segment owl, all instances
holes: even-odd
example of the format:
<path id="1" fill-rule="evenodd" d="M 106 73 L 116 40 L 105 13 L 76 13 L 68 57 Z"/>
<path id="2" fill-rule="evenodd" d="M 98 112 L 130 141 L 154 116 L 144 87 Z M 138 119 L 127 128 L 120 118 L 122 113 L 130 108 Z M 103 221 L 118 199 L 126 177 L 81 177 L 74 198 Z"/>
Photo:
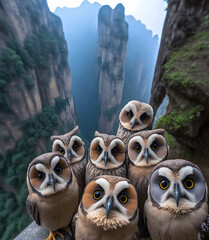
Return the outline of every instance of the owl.
<path id="1" fill-rule="evenodd" d="M 69 162 L 71 168 L 77 180 L 79 187 L 79 201 L 81 198 L 85 185 L 85 168 L 87 163 L 86 161 L 84 144 L 80 137 L 76 136 L 76 135 L 78 131 L 78 126 L 76 126 L 72 131 L 63 135 L 54 136 L 50 137 L 53 142 L 52 151 L 55 152 L 59 152 L 64 155 L 64 156 Z"/>
<path id="2" fill-rule="evenodd" d="M 143 214 L 144 208 L 144 204 L 147 198 L 147 192 L 148 186 L 152 171 L 157 164 L 167 158 L 168 151 L 167 142 L 164 136 L 164 129 L 154 129 L 156 130 L 143 131 L 136 133 L 130 137 L 128 144 L 128 157 L 129 161 L 128 170 L 128 177 L 130 181 L 136 189 L 138 194 L 139 204 L 139 212 L 140 210 L 139 219 L 139 224 L 141 235 L 142 237 L 146 237 L 148 233 L 144 224 L 144 219 Z"/>
<path id="3" fill-rule="evenodd" d="M 152 240 L 180 240 L 184 239 L 195 240 L 199 239 L 201 227 L 202 223 L 207 219 L 208 212 L 207 197 L 208 192 L 206 183 L 201 171 L 196 165 L 188 161 L 180 159 L 168 160 L 157 165 L 154 169 L 150 180 L 150 184 L 148 190 L 148 198 L 145 204 L 145 213 L 147 221 L 147 224 Z"/>
<path id="4" fill-rule="evenodd" d="M 76 210 L 78 205 L 78 186 L 77 181 L 69 165 L 68 161 L 64 158 L 62 154 L 56 153 L 46 153 L 34 159 L 30 164 L 28 168 L 27 175 L 27 183 L 29 194 L 26 201 L 26 205 L 28 212 L 36 222 L 39 225 L 51 231 L 47 239 L 48 240 L 55 240 L 57 234 L 64 238 L 63 234 L 62 234 L 57 230 L 63 228 L 67 231 L 69 231 L 68 225 L 70 224 L 72 217 Z"/>
<path id="5" fill-rule="evenodd" d="M 96 131 L 95 134 L 94 138 L 91 143 L 90 145 L 89 156 L 89 160 L 86 169 L 86 184 L 87 184 L 93 179 L 97 176 L 102 175 L 112 175 L 116 176 L 127 177 L 126 159 L 125 150 L 125 145 L 121 138 L 116 136 L 104 134 L 102 134 Z"/>
<path id="6" fill-rule="evenodd" d="M 119 117 L 119 126 L 117 131 L 117 135 L 123 138 L 124 142 L 127 143 L 129 137 L 135 133 L 143 130 L 147 129 L 150 124 L 152 123 L 153 117 L 153 111 L 152 107 L 148 104 L 134 100 L 129 102 L 128 102 L 121 111 Z"/>
<path id="7" fill-rule="evenodd" d="M 75 240 L 100 240 L 98 239 L 106 240 L 119 240 L 123 239 L 126 240 L 130 240 L 139 239 L 138 237 L 139 231 L 137 226 L 138 216 L 138 209 L 137 194 L 135 188 L 130 183 L 128 179 L 116 176 L 104 175 L 97 177 L 86 186 L 82 199 L 79 206 L 78 213 L 78 218 L 76 222 Z"/>

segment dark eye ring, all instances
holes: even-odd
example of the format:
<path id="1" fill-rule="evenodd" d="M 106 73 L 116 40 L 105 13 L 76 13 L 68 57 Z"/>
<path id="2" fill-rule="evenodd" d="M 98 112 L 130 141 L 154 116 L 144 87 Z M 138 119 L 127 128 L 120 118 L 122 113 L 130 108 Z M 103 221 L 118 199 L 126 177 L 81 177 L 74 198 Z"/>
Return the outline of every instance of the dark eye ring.
<path id="1" fill-rule="evenodd" d="M 164 180 L 161 180 L 160 184 L 159 184 L 161 189 L 165 190 L 166 189 L 169 187 L 169 181 L 166 179 L 162 179 Z"/>
<path id="2" fill-rule="evenodd" d="M 152 150 L 157 151 L 159 149 L 159 145 L 156 140 L 154 140 L 151 146 Z"/>
<path id="3" fill-rule="evenodd" d="M 118 148 L 116 147 L 114 147 L 111 151 L 111 152 L 113 156 L 117 156 L 119 152 Z"/>
<path id="4" fill-rule="evenodd" d="M 65 154 L 65 150 L 60 146 L 59 147 L 59 152 L 63 154 Z"/>
<path id="5" fill-rule="evenodd" d="M 96 189 L 93 193 L 92 195 L 94 200 L 99 200 L 103 197 L 103 193 L 100 189 Z"/>
<path id="6" fill-rule="evenodd" d="M 133 116 L 133 113 L 131 109 L 128 113 L 127 111 L 127 115 L 130 120 Z"/>
<path id="7" fill-rule="evenodd" d="M 43 181 L 45 178 L 45 174 L 42 172 L 38 171 L 36 176 L 38 180 Z"/>
<path id="8" fill-rule="evenodd" d="M 136 143 L 136 144 L 135 148 L 134 148 L 137 153 L 141 152 L 142 147 L 141 146 L 139 143 Z"/>
<path id="9" fill-rule="evenodd" d="M 96 149 L 96 151 L 99 155 L 100 154 L 102 153 L 102 149 L 99 144 Z"/>
<path id="10" fill-rule="evenodd" d="M 78 151 L 79 146 L 78 145 L 77 143 L 74 143 L 72 148 L 73 148 L 74 151 Z"/>
<path id="11" fill-rule="evenodd" d="M 126 193 L 123 193 L 119 195 L 118 200 L 123 204 L 127 203 L 128 201 L 128 197 Z"/>
<path id="12" fill-rule="evenodd" d="M 60 175 L 63 171 L 63 169 L 58 165 L 56 165 L 54 169 L 55 173 L 58 175 Z"/>
<path id="13" fill-rule="evenodd" d="M 194 181 L 191 179 L 189 178 L 184 181 L 184 186 L 188 189 L 192 189 L 194 186 Z"/>

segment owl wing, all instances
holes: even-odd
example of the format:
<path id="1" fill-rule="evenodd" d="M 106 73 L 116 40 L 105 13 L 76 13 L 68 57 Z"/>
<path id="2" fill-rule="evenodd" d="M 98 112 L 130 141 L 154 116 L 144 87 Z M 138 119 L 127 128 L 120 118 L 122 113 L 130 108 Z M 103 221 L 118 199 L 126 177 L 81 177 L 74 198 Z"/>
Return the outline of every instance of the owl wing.
<path id="1" fill-rule="evenodd" d="M 209 213 L 207 216 L 207 219 L 202 223 L 200 233 L 200 240 L 209 240 Z"/>
<path id="2" fill-rule="evenodd" d="M 40 225 L 40 222 L 39 213 L 35 203 L 34 203 L 30 200 L 30 196 L 28 196 L 26 200 L 26 206 L 28 214 L 33 218 L 38 225 Z"/>

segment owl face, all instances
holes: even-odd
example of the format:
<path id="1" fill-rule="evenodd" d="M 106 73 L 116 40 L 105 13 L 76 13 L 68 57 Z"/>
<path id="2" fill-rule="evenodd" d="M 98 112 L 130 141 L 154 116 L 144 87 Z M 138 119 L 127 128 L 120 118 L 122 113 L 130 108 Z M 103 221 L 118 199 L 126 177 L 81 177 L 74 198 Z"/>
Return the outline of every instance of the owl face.
<path id="1" fill-rule="evenodd" d="M 128 225 L 131 222 L 135 220 L 138 214 L 137 209 L 138 203 L 137 198 L 137 194 L 135 188 L 130 184 L 128 179 L 120 177 L 103 175 L 90 182 L 86 187 L 83 196 L 80 206 L 82 213 L 86 216 L 88 220 L 105 230 L 114 229 Z"/>
<path id="2" fill-rule="evenodd" d="M 64 155 L 65 158 L 69 160 L 70 163 L 74 163 L 78 162 L 83 159 L 85 152 L 84 143 L 81 139 L 81 138 L 75 135 L 71 135 L 77 133 L 73 130 L 74 131 L 73 134 L 71 130 L 71 132 L 64 135 L 57 136 L 53 136 L 52 135 L 51 140 L 55 141 L 53 142 L 52 151 L 55 152 L 59 152 Z"/>
<path id="3" fill-rule="evenodd" d="M 98 167 L 104 169 L 113 169 L 117 168 L 123 164 L 125 160 L 125 145 L 123 141 L 119 138 L 117 137 L 104 134 L 101 135 L 103 136 L 99 136 L 93 139 L 90 146 L 90 156 L 91 162 L 97 166 Z"/>
<path id="4" fill-rule="evenodd" d="M 169 160 L 162 163 L 157 166 L 153 172 L 151 177 L 150 184 L 149 192 L 151 198 L 154 205 L 172 212 L 185 213 L 189 209 L 191 210 L 201 205 L 201 204 L 205 199 L 207 191 L 206 183 L 202 174 L 199 168 L 195 165 L 187 161 L 178 159 L 176 160 Z"/>
<path id="5" fill-rule="evenodd" d="M 29 165 L 28 174 L 28 180 L 31 187 L 35 192 L 42 196 L 46 196 L 54 194 L 64 189 L 69 185 L 72 180 L 72 173 L 70 169 L 69 165 L 66 159 L 61 155 L 53 154 L 51 152 L 50 158 L 46 158 L 47 154 L 44 154 L 40 156 L 36 161 L 36 159 Z"/>
<path id="6" fill-rule="evenodd" d="M 121 110 L 119 118 L 121 125 L 126 129 L 130 131 L 140 131 L 144 129 L 150 125 L 152 121 L 153 117 L 153 111 L 152 107 L 148 104 L 137 101 L 130 101 L 129 103 L 125 105 L 123 109 Z"/>
<path id="7" fill-rule="evenodd" d="M 168 150 L 167 147 L 167 143 L 165 137 L 163 136 L 164 130 L 162 129 L 156 129 L 158 130 L 142 131 L 133 135 L 130 139 L 128 143 L 128 155 L 131 162 L 135 165 L 139 167 L 143 167 L 152 166 L 156 165 L 167 157 Z"/>

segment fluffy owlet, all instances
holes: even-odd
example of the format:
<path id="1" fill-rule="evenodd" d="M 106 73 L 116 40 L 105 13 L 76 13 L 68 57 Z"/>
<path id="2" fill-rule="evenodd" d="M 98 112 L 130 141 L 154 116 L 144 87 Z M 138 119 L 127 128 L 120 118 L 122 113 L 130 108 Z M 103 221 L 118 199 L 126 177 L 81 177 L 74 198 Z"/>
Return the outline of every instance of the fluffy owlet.
<path id="1" fill-rule="evenodd" d="M 86 186 L 78 211 L 78 218 L 76 222 L 76 229 L 75 240 L 97 240 L 101 239 L 108 240 L 130 240 L 139 239 L 138 237 L 139 231 L 137 226 L 138 218 L 138 207 L 137 196 L 135 188 L 131 185 L 128 179 L 116 176 L 105 175 L 99 176 L 92 181 Z"/>
<path id="2" fill-rule="evenodd" d="M 127 176 L 127 172 L 125 160 L 126 156 L 125 155 L 125 145 L 123 141 L 117 136 L 109 135 L 105 134 L 101 134 L 96 131 L 95 136 L 91 143 L 89 153 L 89 161 L 86 168 L 86 184 L 88 183 L 97 176 L 102 175 L 111 175 L 125 177 Z"/>
<path id="3" fill-rule="evenodd" d="M 136 189 L 138 195 L 139 203 L 139 211 L 140 209 L 139 221 L 140 231 L 142 236 L 146 236 L 146 230 L 144 224 L 143 216 L 144 204 L 147 198 L 147 190 L 151 174 L 155 166 L 160 162 L 167 158 L 168 151 L 167 142 L 164 136 L 164 129 L 155 129 L 157 130 L 142 131 L 132 135 L 128 143 L 128 157 L 129 161 L 128 170 L 128 177 L 130 181 Z"/>
<path id="4" fill-rule="evenodd" d="M 168 160 L 161 163 L 155 167 L 152 174 L 148 191 L 148 198 L 145 204 L 145 213 L 147 221 L 147 225 L 152 239 L 157 240 L 184 240 L 182 239 L 195 240 L 200 239 L 199 231 L 203 222 L 207 217 L 208 213 L 207 196 L 207 188 L 205 180 L 199 168 L 192 163 L 185 160 L 177 159 L 175 160 Z"/>
<path id="5" fill-rule="evenodd" d="M 63 135 L 54 136 L 50 137 L 53 142 L 52 151 L 55 152 L 59 152 L 64 155 L 65 158 L 69 161 L 70 167 L 71 167 L 76 178 L 79 186 L 79 199 L 81 199 L 85 185 L 85 169 L 87 162 L 86 164 L 85 151 L 84 144 L 80 137 L 76 135 L 78 131 L 78 126 L 76 126 L 72 131 Z"/>
<path id="6" fill-rule="evenodd" d="M 56 230 L 64 228 L 68 231 L 68 226 L 74 213 L 77 208 L 78 204 L 78 188 L 77 181 L 71 169 L 70 169 L 68 161 L 61 154 L 55 153 L 46 153 L 34 159 L 30 164 L 28 168 L 27 175 L 27 184 L 29 192 L 29 195 L 27 199 L 26 204 L 28 212 L 33 218 L 37 224 L 51 231 L 47 240 L 55 240 L 57 234 L 64 237 L 61 233 Z"/>
<path id="7" fill-rule="evenodd" d="M 146 129 L 152 122 L 153 116 L 153 111 L 152 107 L 148 104 L 134 100 L 129 102 L 128 102 L 121 111 L 119 117 L 119 125 L 117 133 L 118 136 L 122 137 L 125 143 L 127 143 L 130 136 L 135 133 Z"/>

